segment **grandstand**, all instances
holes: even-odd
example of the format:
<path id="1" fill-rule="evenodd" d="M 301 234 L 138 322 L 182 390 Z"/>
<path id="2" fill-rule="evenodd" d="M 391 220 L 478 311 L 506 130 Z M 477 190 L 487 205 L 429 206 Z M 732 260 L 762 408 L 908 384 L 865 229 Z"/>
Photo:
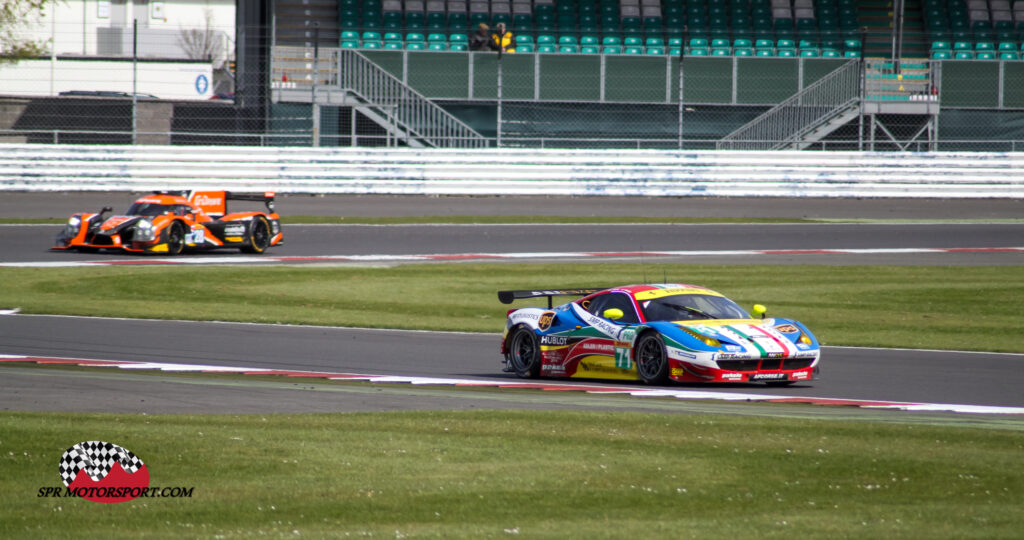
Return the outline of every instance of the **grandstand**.
<path id="1" fill-rule="evenodd" d="M 287 0 L 276 2 L 277 44 L 290 45 L 310 44 L 312 28 L 318 26 L 322 44 L 358 49 L 398 49 L 444 51 L 465 51 L 468 35 L 480 22 L 492 26 L 503 21 L 516 37 L 517 51 L 553 54 L 702 55 L 838 57 L 893 57 L 952 59 L 1020 59 L 1024 1 L 996 0 L 841 0 Z M 893 47 L 893 20 L 899 21 L 901 43 Z"/>

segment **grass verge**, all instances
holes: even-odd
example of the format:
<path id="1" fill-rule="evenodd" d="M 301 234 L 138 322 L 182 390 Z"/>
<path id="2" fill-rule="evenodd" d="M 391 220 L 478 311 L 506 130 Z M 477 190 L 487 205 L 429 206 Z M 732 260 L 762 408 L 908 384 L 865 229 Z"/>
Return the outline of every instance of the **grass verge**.
<path id="1" fill-rule="evenodd" d="M 1017 431 L 804 420 L 590 412 L 473 411 L 312 415 L 182 416 L 10 413 L 0 416 L 0 536 L 9 538 L 154 537 L 367 537 L 688 538 L 1013 538 L 1024 528 L 1024 474 L 1019 461 L 1024 435 Z M 63 450 L 81 441 L 98 439 L 123 445 L 147 463 L 153 486 L 194 488 L 192 498 L 140 499 L 114 505 L 75 499 L 36 497 L 40 487 L 61 486 L 57 466 Z"/>
<path id="2" fill-rule="evenodd" d="M 598 264 L 493 264 L 427 265 L 382 268 L 297 266 L 219 267 L 109 267 L 64 269 L 0 268 L 0 282 L 18 285 L 0 288 L 0 307 L 19 307 L 26 313 L 233 321 L 484 332 L 501 332 L 507 307 L 497 302 L 496 291 L 502 289 L 610 286 L 644 281 L 644 276 L 704 285 L 720 291 L 747 307 L 756 302 L 768 305 L 769 315 L 793 317 L 806 323 L 824 344 L 891 347 L 1024 352 L 1018 329 L 1024 328 L 1024 317 L 1019 304 L 1024 295 L 1024 271 L 1019 267 L 798 266 L 638 265 Z"/>

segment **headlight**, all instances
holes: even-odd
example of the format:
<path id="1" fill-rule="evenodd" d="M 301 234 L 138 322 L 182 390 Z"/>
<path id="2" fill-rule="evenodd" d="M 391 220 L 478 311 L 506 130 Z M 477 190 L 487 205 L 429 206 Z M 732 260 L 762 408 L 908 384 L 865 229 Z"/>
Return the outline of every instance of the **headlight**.
<path id="1" fill-rule="evenodd" d="M 680 329 L 694 337 L 702 342 L 707 345 L 713 347 L 720 347 L 721 345 L 720 341 L 712 337 L 704 335 L 690 328 L 682 326 L 676 326 Z"/>
<path id="2" fill-rule="evenodd" d="M 80 217 L 76 215 L 71 217 L 68 221 L 65 227 L 63 234 L 64 238 L 71 238 L 77 236 L 81 223 Z"/>
<path id="3" fill-rule="evenodd" d="M 151 241 L 155 239 L 155 230 L 152 222 L 147 219 L 141 219 L 136 223 L 134 240 L 139 241 Z"/>

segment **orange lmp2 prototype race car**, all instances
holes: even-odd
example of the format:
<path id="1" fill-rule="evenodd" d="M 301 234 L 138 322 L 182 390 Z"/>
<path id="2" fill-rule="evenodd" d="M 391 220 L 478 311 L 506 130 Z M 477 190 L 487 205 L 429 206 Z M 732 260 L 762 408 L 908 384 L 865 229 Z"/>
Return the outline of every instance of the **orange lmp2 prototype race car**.
<path id="1" fill-rule="evenodd" d="M 256 194 L 238 194 L 225 191 L 193 191 L 189 192 L 161 192 L 138 199 L 124 215 L 104 217 L 112 208 L 106 206 L 98 213 L 77 213 L 71 216 L 63 231 L 58 235 L 52 249 L 88 251 L 111 249 L 140 253 L 157 253 L 176 255 L 186 251 L 196 251 L 226 248 L 236 248 L 248 253 L 262 253 L 269 247 L 283 243 L 279 216 L 274 209 L 274 193 Z M 227 213 L 228 200 L 264 202 L 268 212 L 256 211 Z"/>

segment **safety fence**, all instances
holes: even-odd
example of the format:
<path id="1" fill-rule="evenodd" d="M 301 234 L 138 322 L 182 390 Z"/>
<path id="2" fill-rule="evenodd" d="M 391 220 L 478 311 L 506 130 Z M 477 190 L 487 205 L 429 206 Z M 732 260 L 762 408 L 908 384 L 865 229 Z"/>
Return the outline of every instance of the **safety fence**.
<path id="1" fill-rule="evenodd" d="M 763 151 L 712 151 L 483 149 L 471 152 L 449 149 L 291 148 L 45 145 L 0 145 L 0 191 L 133 191 L 211 189 L 291 193 L 447 195 L 842 197 L 1024 198 L 1024 153 L 911 153 Z"/>

